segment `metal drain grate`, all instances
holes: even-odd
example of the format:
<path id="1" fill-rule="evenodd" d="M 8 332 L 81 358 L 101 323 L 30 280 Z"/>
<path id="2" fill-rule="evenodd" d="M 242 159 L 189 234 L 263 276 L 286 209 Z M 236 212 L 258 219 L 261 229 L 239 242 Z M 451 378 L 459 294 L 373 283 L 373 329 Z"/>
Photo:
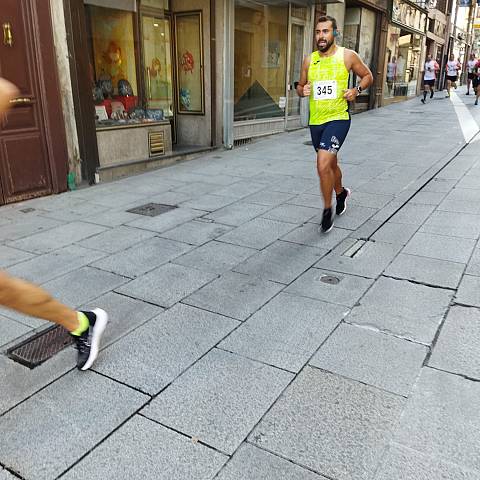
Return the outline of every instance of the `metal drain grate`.
<path id="1" fill-rule="evenodd" d="M 172 210 L 178 208 L 177 206 L 153 203 L 149 203 L 126 211 L 126 212 L 147 216 L 154 217 L 162 214 Z"/>
<path id="2" fill-rule="evenodd" d="M 23 208 L 25 209 L 20 209 L 20 212 L 25 213 L 30 213 L 35 211 L 35 208 Z"/>
<path id="3" fill-rule="evenodd" d="M 250 144 L 252 143 L 252 139 L 251 137 L 249 138 L 238 139 L 234 140 L 234 147 L 236 147 Z"/>
<path id="4" fill-rule="evenodd" d="M 8 350 L 7 354 L 9 358 L 32 369 L 38 366 L 74 342 L 67 330 L 60 326 L 53 326 L 39 333 L 38 333 Z"/>

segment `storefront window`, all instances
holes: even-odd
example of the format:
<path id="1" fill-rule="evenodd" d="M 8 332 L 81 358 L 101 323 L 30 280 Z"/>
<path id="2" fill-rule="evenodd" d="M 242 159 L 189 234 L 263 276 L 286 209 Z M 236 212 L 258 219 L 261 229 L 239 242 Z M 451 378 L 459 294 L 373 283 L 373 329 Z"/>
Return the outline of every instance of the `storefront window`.
<path id="1" fill-rule="evenodd" d="M 388 32 L 386 54 L 386 71 L 384 93 L 384 98 L 404 97 L 416 95 L 418 77 L 420 69 L 420 63 L 421 43 L 422 35 L 408 31 L 395 26 L 390 26 Z"/>
<path id="2" fill-rule="evenodd" d="M 234 120 L 249 120 L 265 118 L 280 117 L 285 115 L 286 100 L 285 96 L 286 86 L 286 80 L 288 25 L 288 5 L 280 6 L 263 6 L 256 2 L 247 3 L 243 1 L 237 1 L 235 8 L 235 34 L 234 38 L 235 48 L 234 71 Z"/>
<path id="3" fill-rule="evenodd" d="M 149 11 L 158 11 L 158 16 L 137 13 L 137 3 L 132 0 L 87 0 L 86 15 L 90 37 L 90 56 L 91 76 L 97 128 L 117 126 L 127 126 L 162 121 L 173 116 L 173 94 L 171 52 L 170 21 L 165 17 L 163 8 L 168 4 L 167 0 L 143 0 L 141 5 L 149 7 Z M 135 26 L 140 19 L 142 23 L 137 30 Z"/>
<path id="4" fill-rule="evenodd" d="M 161 19 L 149 16 L 143 16 L 142 29 L 143 27 L 144 58 L 146 85 L 146 108 L 152 110 L 158 110 L 157 115 L 161 118 L 168 118 L 173 116 L 173 97 L 171 53 L 170 22 L 166 19 Z"/>

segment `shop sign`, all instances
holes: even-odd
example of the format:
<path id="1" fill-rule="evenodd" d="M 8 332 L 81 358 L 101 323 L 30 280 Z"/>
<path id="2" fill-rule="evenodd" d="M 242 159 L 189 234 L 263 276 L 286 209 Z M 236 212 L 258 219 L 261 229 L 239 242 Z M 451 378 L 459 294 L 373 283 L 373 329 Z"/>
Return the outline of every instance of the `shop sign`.
<path id="1" fill-rule="evenodd" d="M 411 4 L 406 2 L 402 0 L 393 0 L 392 13 L 392 20 L 406 26 L 422 32 L 423 33 L 425 32 L 426 20 L 426 14 Z"/>

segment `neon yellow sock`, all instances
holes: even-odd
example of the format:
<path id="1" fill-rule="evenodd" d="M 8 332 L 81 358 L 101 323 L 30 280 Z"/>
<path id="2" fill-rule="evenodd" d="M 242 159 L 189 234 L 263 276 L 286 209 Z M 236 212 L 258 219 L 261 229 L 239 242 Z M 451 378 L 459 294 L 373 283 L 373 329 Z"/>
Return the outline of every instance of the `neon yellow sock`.
<path id="1" fill-rule="evenodd" d="M 89 321 L 87 317 L 84 313 L 80 312 L 77 312 L 77 315 L 79 323 L 79 327 L 75 330 L 71 332 L 70 333 L 75 336 L 79 336 L 83 334 L 89 327 L 90 325 Z"/>

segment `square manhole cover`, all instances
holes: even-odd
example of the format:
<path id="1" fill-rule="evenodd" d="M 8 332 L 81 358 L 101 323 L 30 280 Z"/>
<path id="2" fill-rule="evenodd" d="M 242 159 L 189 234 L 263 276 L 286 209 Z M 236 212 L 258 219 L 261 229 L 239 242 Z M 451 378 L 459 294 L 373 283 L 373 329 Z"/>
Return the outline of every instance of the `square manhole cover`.
<path id="1" fill-rule="evenodd" d="M 7 354 L 9 358 L 32 369 L 38 366 L 74 342 L 67 330 L 60 326 L 53 326 L 34 335 L 8 350 Z"/>
<path id="2" fill-rule="evenodd" d="M 172 210 L 178 208 L 177 206 L 153 203 L 149 203 L 144 205 L 127 210 L 127 212 L 141 215 L 154 217 L 162 214 Z"/>

